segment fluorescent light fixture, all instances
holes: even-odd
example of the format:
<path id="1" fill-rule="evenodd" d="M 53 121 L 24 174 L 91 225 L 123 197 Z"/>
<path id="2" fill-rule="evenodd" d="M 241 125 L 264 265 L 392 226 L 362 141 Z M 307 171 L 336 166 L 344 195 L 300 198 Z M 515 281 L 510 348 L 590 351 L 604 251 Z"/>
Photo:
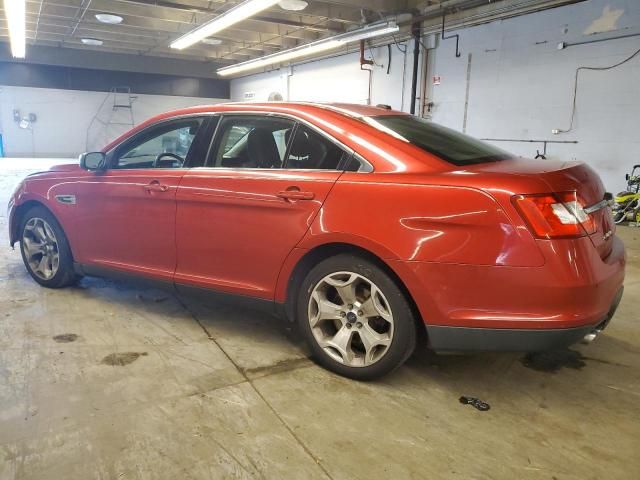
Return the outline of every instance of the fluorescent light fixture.
<path id="1" fill-rule="evenodd" d="M 296 48 L 288 50 L 256 59 L 226 67 L 217 70 L 217 73 L 222 76 L 226 76 L 231 75 L 245 71 L 263 67 L 277 63 L 281 63 L 295 59 L 300 57 L 314 54 L 340 47 L 344 43 L 335 40 L 314 44 L 309 44 L 304 46 L 304 48 Z"/>
<path id="2" fill-rule="evenodd" d="M 217 73 L 222 76 L 227 76 L 279 63 L 283 63 L 298 58 L 303 57 L 338 48 L 349 43 L 375 37 L 397 32 L 400 28 L 393 22 L 384 22 L 370 25 L 356 30 L 313 42 L 283 51 L 218 69 Z"/>
<path id="3" fill-rule="evenodd" d="M 106 13 L 97 13 L 99 14 L 95 14 L 95 18 L 100 22 L 106 24 L 119 24 L 123 22 L 123 17 L 122 17 L 118 15 Z"/>
<path id="4" fill-rule="evenodd" d="M 201 39 L 201 43 L 208 45 L 219 45 L 223 43 L 224 42 L 220 39 L 216 38 L 206 38 L 202 40 Z"/>
<path id="5" fill-rule="evenodd" d="M 4 9 L 8 25 L 12 56 L 16 58 L 25 58 L 26 52 L 26 25 L 25 8 L 26 0 L 4 0 Z"/>
<path id="6" fill-rule="evenodd" d="M 171 43 L 170 47 L 176 49 L 181 50 L 195 44 L 206 38 L 258 13 L 276 4 L 281 0 L 246 0 L 222 14 L 183 35 Z"/>
<path id="7" fill-rule="evenodd" d="M 278 4 L 280 8 L 289 11 L 299 11 L 303 10 L 308 6 L 308 2 L 303 0 L 280 0 Z"/>
<path id="8" fill-rule="evenodd" d="M 103 41 L 98 39 L 92 38 L 81 38 L 81 42 L 86 45 L 96 46 L 100 46 L 103 45 Z"/>

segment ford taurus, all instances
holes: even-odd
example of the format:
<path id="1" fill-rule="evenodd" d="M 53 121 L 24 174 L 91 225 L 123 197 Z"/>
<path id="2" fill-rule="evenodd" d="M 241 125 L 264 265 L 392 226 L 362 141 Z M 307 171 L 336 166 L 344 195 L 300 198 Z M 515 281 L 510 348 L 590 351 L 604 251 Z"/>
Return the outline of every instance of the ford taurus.
<path id="1" fill-rule="evenodd" d="M 398 367 L 411 355 L 418 340 L 424 338 L 435 351 L 539 351 L 565 346 L 599 333 L 611 319 L 622 295 L 626 253 L 611 218 L 610 201 L 597 174 L 585 164 L 519 158 L 453 130 L 388 108 L 338 104 L 270 103 L 205 106 L 179 110 L 150 119 L 98 151 L 81 155 L 79 165 L 59 166 L 26 178 L 18 187 L 9 204 L 11 246 L 18 242 L 27 271 L 42 286 L 56 288 L 72 284 L 80 275 L 128 275 L 145 277 L 184 292 L 217 292 L 265 306 L 297 322 L 319 364 L 354 379 L 374 379 Z"/>

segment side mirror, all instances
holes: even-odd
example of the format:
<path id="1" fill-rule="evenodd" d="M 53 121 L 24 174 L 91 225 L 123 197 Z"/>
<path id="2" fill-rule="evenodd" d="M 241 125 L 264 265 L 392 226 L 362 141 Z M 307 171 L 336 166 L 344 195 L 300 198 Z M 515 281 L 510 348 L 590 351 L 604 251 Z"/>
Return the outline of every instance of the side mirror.
<path id="1" fill-rule="evenodd" d="M 90 153 L 85 153 L 80 156 L 80 167 L 86 170 L 93 171 L 98 171 L 106 169 L 106 155 L 102 152 L 88 152 Z"/>

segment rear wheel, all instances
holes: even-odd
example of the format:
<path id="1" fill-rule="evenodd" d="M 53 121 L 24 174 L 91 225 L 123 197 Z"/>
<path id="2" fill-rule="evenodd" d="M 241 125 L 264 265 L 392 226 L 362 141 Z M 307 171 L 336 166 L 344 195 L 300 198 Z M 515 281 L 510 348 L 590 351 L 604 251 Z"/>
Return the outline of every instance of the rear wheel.
<path id="1" fill-rule="evenodd" d="M 26 212 L 22 220 L 20 228 L 20 244 L 23 261 L 27 270 L 33 279 L 41 285 L 50 288 L 59 288 L 67 286 L 75 282 L 77 278 L 73 268 L 73 260 L 67 239 L 60 225 L 50 212 L 42 207 L 35 207 Z"/>
<path id="2" fill-rule="evenodd" d="M 416 341 L 416 325 L 412 310 L 407 300 L 392 278 L 375 263 L 355 255 L 341 254 L 322 261 L 311 270 L 303 282 L 298 298 L 297 313 L 301 329 L 317 362 L 329 370 L 353 379 L 368 380 L 383 376 L 403 364 L 414 350 Z"/>
<path id="3" fill-rule="evenodd" d="M 624 211 L 622 210 L 616 210 L 618 211 L 614 211 L 613 215 L 615 224 L 620 224 L 625 220 L 626 216 Z"/>

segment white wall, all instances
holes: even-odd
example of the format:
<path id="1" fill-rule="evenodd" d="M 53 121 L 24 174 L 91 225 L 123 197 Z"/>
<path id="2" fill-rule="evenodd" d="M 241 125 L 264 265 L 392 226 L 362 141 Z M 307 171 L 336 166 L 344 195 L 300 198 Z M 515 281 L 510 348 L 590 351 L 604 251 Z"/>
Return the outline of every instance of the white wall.
<path id="1" fill-rule="evenodd" d="M 640 0 L 590 0 L 585 2 L 451 32 L 460 34 L 461 57 L 455 58 L 455 40 L 440 41 L 437 49 L 429 51 L 428 98 L 434 102 L 432 120 L 463 131 L 468 55 L 472 55 L 469 76 L 469 97 L 466 132 L 480 138 L 576 140 L 578 144 L 548 145 L 549 158 L 586 161 L 599 172 L 609 190 L 616 191 L 624 187 L 624 174 L 634 164 L 640 163 L 640 55 L 619 68 L 604 72 L 581 72 L 575 128 L 571 133 L 552 135 L 551 129 L 568 127 L 575 70 L 579 65 L 602 66 L 614 64 L 640 48 L 640 36 L 566 48 L 558 51 L 558 42 L 576 42 L 611 36 L 640 32 Z M 367 97 L 367 75 L 359 70 L 358 55 L 353 54 L 331 59 L 318 61 L 295 67 L 289 81 L 289 100 L 300 100 L 364 102 Z M 383 103 L 408 112 L 412 67 L 412 45 L 407 50 L 404 88 L 402 54 L 393 46 L 390 76 L 386 74 L 387 47 L 375 49 L 375 60 L 386 67 L 374 67 L 372 104 Z M 245 92 L 255 92 L 257 100 L 266 100 L 270 92 L 279 92 L 287 99 L 286 75 L 283 70 L 231 80 L 231 99 L 243 101 Z M 495 143 L 519 155 L 533 157 L 542 144 L 514 143 Z M 434 74 L 441 77 L 441 85 L 431 85 Z M 406 97 L 401 103 L 403 89 Z"/>
<path id="2" fill-rule="evenodd" d="M 588 163 L 598 171 L 608 189 L 614 193 L 625 186 L 624 175 L 632 165 L 640 163 L 640 55 L 616 69 L 605 71 L 582 71 L 579 78 L 576 114 L 573 131 L 558 135 L 552 134 L 552 129 L 565 129 L 569 127 L 575 71 L 578 66 L 609 66 L 621 61 L 640 48 L 640 36 L 557 49 L 559 42 L 577 42 L 640 32 L 640 0 L 591 0 L 586 2 L 457 31 L 463 56 L 454 58 L 455 41 L 445 41 L 433 53 L 434 64 L 433 75 L 441 75 L 441 84 L 431 87 L 435 105 L 432 120 L 462 131 L 467 77 L 468 54 L 472 54 L 469 78 L 469 98 L 466 133 L 481 138 L 576 140 L 578 144 L 548 145 L 548 158 L 566 160 L 576 159 Z M 494 144 L 520 155 L 532 157 L 543 145 L 512 142 Z"/>
<path id="3" fill-rule="evenodd" d="M 366 103 L 369 89 L 369 73 L 360 69 L 359 54 L 355 53 L 294 66 L 289 76 L 288 68 L 236 79 L 231 81 L 231 100 L 244 102 L 246 93 L 255 93 L 255 101 L 266 101 L 271 93 L 279 92 L 285 100 L 296 101 L 304 101 Z M 387 75 L 388 49 L 384 47 L 367 50 L 365 56 L 368 60 L 373 56 L 376 65 L 364 67 L 372 69 L 372 93 L 371 104 L 389 104 L 395 109 L 408 111 L 410 106 L 411 77 L 413 57 L 413 47 L 407 47 L 406 57 L 395 45 L 391 47 L 391 70 Z M 402 43 L 401 48 L 407 46 Z"/>
<path id="4" fill-rule="evenodd" d="M 99 149 L 111 140 L 131 127 L 130 125 L 103 125 L 110 121 L 125 124 L 130 122 L 129 110 L 121 109 L 113 110 L 113 95 L 108 97 L 108 93 L 7 86 L 0 86 L 0 132 L 3 138 L 5 156 L 25 157 L 76 157 L 84 151 Z M 169 110 L 196 105 L 218 103 L 226 100 L 188 97 L 151 95 L 136 95 L 132 109 L 135 125 L 152 116 Z M 12 117 L 15 109 L 19 109 L 22 116 L 32 113 L 37 114 L 37 121 L 32 125 L 32 129 L 21 129 Z M 92 121 L 95 116 L 104 123 Z M 127 99 L 119 97 L 117 101 L 123 101 Z"/>

